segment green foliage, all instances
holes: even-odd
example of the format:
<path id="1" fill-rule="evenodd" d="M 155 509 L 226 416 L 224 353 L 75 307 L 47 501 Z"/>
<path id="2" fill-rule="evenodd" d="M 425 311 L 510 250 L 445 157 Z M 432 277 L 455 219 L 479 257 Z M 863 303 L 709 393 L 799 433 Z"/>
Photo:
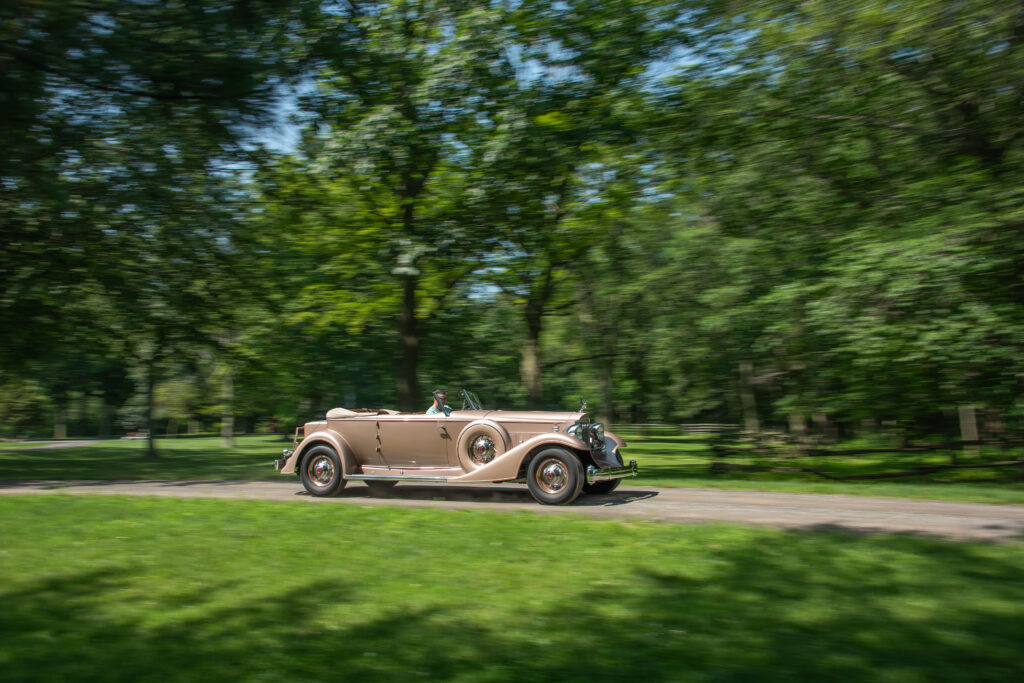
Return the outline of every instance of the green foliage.
<path id="1" fill-rule="evenodd" d="M 680 157 L 666 159 L 676 170 L 691 213 L 710 219 L 717 245 L 711 277 L 704 280 L 698 336 L 728 340 L 712 357 L 709 369 L 719 381 L 743 362 L 750 362 L 760 411 L 769 416 L 824 414 L 848 420 L 878 416 L 924 426 L 945 407 L 972 402 L 1011 412 L 1021 389 L 1021 326 L 1021 251 L 1006 241 L 1019 228 L 1020 128 L 1024 114 L 1008 83 L 1020 74 L 1019 16 L 995 2 L 954 8 L 939 2 L 913 6 L 872 3 L 763 4 L 748 12 L 705 16 L 703 39 L 694 46 L 702 57 L 680 72 L 675 87 L 661 94 L 663 109 L 652 120 Z M 713 36 L 734 42 L 725 52 Z"/>
<path id="2" fill-rule="evenodd" d="M 49 426 L 45 421 L 40 425 L 41 417 L 47 415 L 52 409 L 52 404 L 44 388 L 37 383 L 27 379 L 14 378 L 0 385 L 0 412 L 4 417 L 0 433 L 4 438 L 31 435 L 33 431 L 45 430 Z"/>
<path id="3" fill-rule="evenodd" d="M 30 380 L 58 410 L 72 395 L 89 397 L 104 415 L 132 401 L 153 433 L 159 419 L 242 417 L 300 422 L 336 405 L 423 408 L 421 384 L 476 387 L 493 407 L 572 407 L 583 392 L 597 414 L 618 422 L 701 420 L 804 429 L 809 419 L 832 436 L 885 420 L 910 437 L 957 430 L 949 416 L 959 405 L 976 407 L 988 435 L 1019 429 L 1024 419 L 1024 252 L 1019 238 L 1024 200 L 1021 18 L 1005 3 L 736 3 L 600 2 L 442 3 L 431 0 L 336 4 L 212 1 L 199 3 L 17 3 L 3 12 L 0 88 L 8 113 L 0 129 L 11 142 L 0 153 L 0 213 L 6 245 L 0 261 L 0 365 L 5 383 Z M 297 142 L 284 152 L 258 148 L 254 126 L 289 111 Z M 282 108 L 271 97 L 293 84 Z"/>

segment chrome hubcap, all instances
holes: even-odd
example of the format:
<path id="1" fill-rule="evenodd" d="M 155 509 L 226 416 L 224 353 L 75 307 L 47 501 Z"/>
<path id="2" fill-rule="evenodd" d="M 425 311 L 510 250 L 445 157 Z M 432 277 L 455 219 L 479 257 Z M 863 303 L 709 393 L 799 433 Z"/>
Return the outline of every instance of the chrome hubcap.
<path id="1" fill-rule="evenodd" d="M 569 473 L 565 464 L 558 460 L 553 459 L 544 461 L 536 470 L 535 479 L 540 488 L 549 493 L 558 493 L 564 489 L 568 485 Z"/>
<path id="2" fill-rule="evenodd" d="M 493 460 L 495 456 L 495 445 L 493 440 L 489 436 L 483 435 L 473 440 L 470 446 L 470 457 L 476 464 L 481 465 L 487 464 Z"/>
<path id="3" fill-rule="evenodd" d="M 310 481 L 319 486 L 327 486 L 333 481 L 335 468 L 331 459 L 326 456 L 320 455 L 313 458 L 307 469 Z"/>

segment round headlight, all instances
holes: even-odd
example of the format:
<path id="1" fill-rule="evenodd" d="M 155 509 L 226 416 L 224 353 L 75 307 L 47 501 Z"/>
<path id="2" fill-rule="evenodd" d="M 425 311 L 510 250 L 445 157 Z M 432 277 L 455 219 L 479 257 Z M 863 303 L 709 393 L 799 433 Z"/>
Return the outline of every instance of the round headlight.
<path id="1" fill-rule="evenodd" d="M 578 422 L 569 426 L 565 431 L 567 433 L 585 442 L 587 442 L 590 435 L 589 425 L 583 422 Z"/>
<path id="2" fill-rule="evenodd" d="M 591 426 L 591 432 L 597 441 L 603 441 L 604 437 L 604 427 L 603 423 L 596 423 Z"/>

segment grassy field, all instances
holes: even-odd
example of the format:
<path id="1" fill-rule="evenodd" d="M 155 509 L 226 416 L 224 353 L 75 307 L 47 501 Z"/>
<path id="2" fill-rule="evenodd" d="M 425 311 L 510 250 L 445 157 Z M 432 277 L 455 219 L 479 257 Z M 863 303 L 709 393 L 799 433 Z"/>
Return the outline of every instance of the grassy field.
<path id="1" fill-rule="evenodd" d="M 1020 643 L 1024 636 L 1024 546 L 963 544 L 913 537 L 812 534 L 757 528 L 605 522 L 578 517 L 260 502 L 55 496 L 0 498 L 0 679 L 7 681 L 359 680 L 364 681 L 672 681 L 789 680 L 943 681 L 1014 680 L 1021 668 Z"/>
<path id="2" fill-rule="evenodd" d="M 718 459 L 712 456 L 707 438 L 665 434 L 649 435 L 645 438 L 635 429 L 617 429 L 616 433 L 624 437 L 628 444 L 624 452 L 626 458 L 638 460 L 642 474 L 636 482 L 656 486 L 678 486 L 853 495 L 885 496 L 1001 504 L 1024 504 L 1024 468 L 950 470 L 921 476 L 882 480 L 834 481 L 805 473 L 742 472 L 711 473 L 710 465 Z M 729 462 L 775 466 L 815 468 L 837 475 L 906 470 L 922 465 L 950 463 L 950 452 L 940 452 L 928 455 L 895 453 L 837 457 L 816 457 L 773 459 L 763 456 L 730 457 Z M 985 450 L 980 456 L 987 460 L 1008 460 L 1022 458 L 1021 448 L 1008 454 Z M 848 448 L 880 445 L 873 443 L 850 443 L 842 446 Z"/>
<path id="3" fill-rule="evenodd" d="M 158 439 L 159 459 L 153 460 L 145 458 L 147 445 L 145 440 L 110 440 L 79 447 L 52 449 L 39 449 L 40 444 L 25 443 L 21 444 L 7 443 L 0 445 L 0 479 L 36 480 L 157 479 L 275 479 L 281 477 L 274 471 L 273 460 L 281 456 L 281 450 L 292 442 L 279 435 L 251 435 L 236 437 L 234 449 L 224 449 L 220 437 Z"/>
<path id="4" fill-rule="evenodd" d="M 803 493 L 886 496 L 1004 504 L 1024 504 L 1024 468 L 958 470 L 893 480 L 840 482 L 825 480 L 811 474 L 755 473 L 733 472 L 714 475 L 709 468 L 714 461 L 705 438 L 664 435 L 642 437 L 637 431 L 619 430 L 629 443 L 624 456 L 638 460 L 642 476 L 629 483 L 638 485 L 768 490 Z M 41 450 L 34 444 L 0 444 L 0 480 L 9 479 L 249 479 L 280 480 L 271 463 L 291 441 L 275 435 L 237 437 L 235 449 L 223 449 L 219 437 L 159 439 L 160 460 L 145 459 L 145 441 L 106 441 L 75 448 Z M 816 467 L 838 474 L 906 469 L 923 463 L 949 463 L 949 453 L 930 455 L 889 453 L 883 455 L 775 460 L 751 457 L 731 458 L 745 463 Z M 984 457 L 1008 459 L 1022 454 L 983 453 Z"/>

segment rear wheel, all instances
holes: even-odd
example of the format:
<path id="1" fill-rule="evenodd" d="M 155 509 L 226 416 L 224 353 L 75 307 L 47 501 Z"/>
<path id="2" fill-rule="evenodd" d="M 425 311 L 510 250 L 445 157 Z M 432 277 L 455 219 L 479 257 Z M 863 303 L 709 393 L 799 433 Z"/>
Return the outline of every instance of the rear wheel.
<path id="1" fill-rule="evenodd" d="M 326 445 L 316 445 L 304 456 L 300 473 L 300 477 L 304 487 L 312 496 L 323 497 L 334 495 L 344 488 L 346 482 L 342 475 L 342 464 L 340 458 L 334 449 Z"/>
<path id="2" fill-rule="evenodd" d="M 548 448 L 537 454 L 530 463 L 527 470 L 527 486 L 532 496 L 541 504 L 569 504 L 579 496 L 584 480 L 582 464 L 575 455 L 563 448 Z"/>

